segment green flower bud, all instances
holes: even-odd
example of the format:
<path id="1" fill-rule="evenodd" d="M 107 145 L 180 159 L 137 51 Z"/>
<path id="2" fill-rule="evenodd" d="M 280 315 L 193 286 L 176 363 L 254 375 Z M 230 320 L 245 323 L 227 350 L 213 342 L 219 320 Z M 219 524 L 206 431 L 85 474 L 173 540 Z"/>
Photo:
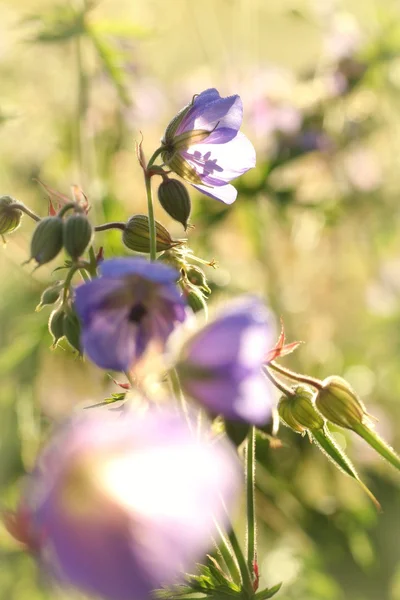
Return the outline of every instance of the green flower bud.
<path id="1" fill-rule="evenodd" d="M 93 229 L 85 214 L 81 213 L 77 213 L 70 216 L 65 220 L 63 228 L 63 240 L 64 248 L 73 260 L 77 260 L 84 252 L 92 240 L 93 234 Z"/>
<path id="2" fill-rule="evenodd" d="M 9 207 L 16 201 L 12 197 L 8 196 L 2 196 L 0 199 L 0 235 L 8 234 L 17 229 L 20 224 L 22 216 L 22 211 L 16 208 Z"/>
<path id="3" fill-rule="evenodd" d="M 62 281 L 44 290 L 41 296 L 40 301 L 36 308 L 36 312 L 40 310 L 46 305 L 51 305 L 57 302 L 60 296 L 63 285 Z"/>
<path id="4" fill-rule="evenodd" d="M 64 319 L 63 324 L 63 332 L 67 340 L 73 349 L 77 350 L 82 355 L 81 341 L 80 343 L 81 328 L 79 320 L 77 316 L 74 312 L 67 312 Z"/>
<path id="5" fill-rule="evenodd" d="M 63 222 L 61 218 L 57 217 L 47 217 L 39 221 L 34 231 L 31 241 L 31 255 L 30 259 L 35 259 L 39 266 L 49 262 L 57 256 L 61 249 L 63 244 Z"/>
<path id="6" fill-rule="evenodd" d="M 158 188 L 158 198 L 161 205 L 171 218 L 181 223 L 186 231 L 191 211 L 191 202 L 189 194 L 184 184 L 175 179 L 165 179 Z"/>
<path id="7" fill-rule="evenodd" d="M 181 122 L 193 105 L 194 100 L 196 96 L 194 96 L 191 102 L 181 109 L 175 117 L 171 120 L 167 127 L 162 140 L 162 144 L 165 146 L 169 146 L 173 141 L 177 130 Z"/>
<path id="8" fill-rule="evenodd" d="M 183 287 L 183 291 L 187 301 L 188 305 L 193 311 L 195 313 L 204 310 L 207 316 L 208 312 L 207 302 L 203 293 L 196 287 L 186 283 Z"/>
<path id="9" fill-rule="evenodd" d="M 327 420 L 341 427 L 354 430 L 357 425 L 362 424 L 367 413 L 363 404 L 349 384 L 342 377 L 332 376 L 325 379 L 322 383 L 322 387 L 315 395 L 315 403 L 318 410 Z"/>
<path id="10" fill-rule="evenodd" d="M 64 323 L 65 313 L 62 305 L 51 312 L 48 323 L 48 328 L 53 338 L 53 349 L 57 346 L 58 341 L 64 336 Z"/>
<path id="11" fill-rule="evenodd" d="M 294 396 L 282 396 L 278 405 L 278 411 L 281 418 L 289 427 L 298 433 L 304 434 L 307 430 L 312 431 L 322 429 L 325 423 L 323 418 L 315 409 L 312 401 L 313 393 L 311 389 L 304 386 L 298 386 L 293 389 Z"/>
<path id="12" fill-rule="evenodd" d="M 137 252 L 150 253 L 150 242 L 149 221 L 147 215 L 133 215 L 128 221 L 123 232 L 122 239 L 123 242 L 126 247 Z M 172 239 L 167 229 L 156 220 L 156 250 L 159 252 L 173 248 L 174 246 L 181 245 L 182 241 Z"/>
<path id="13" fill-rule="evenodd" d="M 211 293 L 211 289 L 208 287 L 206 276 L 202 269 L 194 265 L 190 265 L 186 270 L 186 275 L 191 284 L 197 287 L 204 289 L 206 292 Z"/>

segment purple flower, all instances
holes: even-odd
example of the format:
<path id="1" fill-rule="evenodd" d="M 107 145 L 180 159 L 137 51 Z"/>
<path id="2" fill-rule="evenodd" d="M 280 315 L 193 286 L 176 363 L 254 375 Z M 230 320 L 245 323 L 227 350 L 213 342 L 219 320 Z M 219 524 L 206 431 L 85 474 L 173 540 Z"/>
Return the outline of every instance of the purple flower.
<path id="1" fill-rule="evenodd" d="M 273 346 L 274 328 L 272 316 L 260 300 L 254 297 L 248 297 L 231 303 L 218 318 L 199 331 L 183 346 L 176 366 L 183 391 L 213 413 L 220 414 L 229 419 L 245 421 L 257 425 L 265 424 L 271 415 L 272 403 L 272 390 L 269 382 L 263 374 L 261 369 L 268 351 Z"/>
<path id="2" fill-rule="evenodd" d="M 193 98 L 192 102 L 181 110 L 168 126 L 162 140 L 163 148 L 162 158 L 170 168 L 204 194 L 228 204 L 234 203 L 238 192 L 229 182 L 255 166 L 255 150 L 251 143 L 239 129 L 242 123 L 243 112 L 242 101 L 238 95 L 222 98 L 216 89 L 208 89 Z"/>
<path id="3" fill-rule="evenodd" d="M 156 407 L 140 413 L 129 410 L 112 417 L 108 411 L 85 411 L 76 416 L 57 432 L 40 456 L 35 469 L 28 479 L 21 502 L 29 521 L 30 539 L 34 541 L 35 555 L 44 571 L 63 586 L 74 586 L 83 592 L 114 600 L 146 600 L 154 589 L 182 580 L 184 571 L 193 569 L 212 544 L 212 536 L 216 534 L 213 517 L 224 524 L 227 518 L 222 502 L 231 509 L 241 482 L 240 466 L 228 443 L 192 433 L 185 419 L 178 413 Z"/>
<path id="4" fill-rule="evenodd" d="M 167 339 L 177 322 L 182 322 L 185 317 L 184 301 L 175 284 L 178 276 L 177 272 L 164 264 L 150 262 L 142 258 L 122 258 L 103 261 L 100 266 L 101 277 L 84 284 L 76 289 L 75 308 L 82 324 L 82 347 L 91 360 L 101 368 L 121 371 L 128 370 L 134 362 L 140 359 L 146 350 L 150 342 L 158 342 L 163 349 Z"/>

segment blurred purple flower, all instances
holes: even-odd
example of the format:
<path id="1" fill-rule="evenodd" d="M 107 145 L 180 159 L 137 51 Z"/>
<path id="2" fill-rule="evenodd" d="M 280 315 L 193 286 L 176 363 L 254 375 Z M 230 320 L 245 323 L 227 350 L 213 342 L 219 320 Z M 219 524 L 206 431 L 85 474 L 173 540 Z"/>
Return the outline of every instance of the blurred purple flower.
<path id="1" fill-rule="evenodd" d="M 275 327 L 272 315 L 257 297 L 248 297 L 229 304 L 219 317 L 189 339 L 183 347 L 176 366 L 183 391 L 215 414 L 220 414 L 229 419 L 240 420 L 259 425 L 265 424 L 270 417 L 273 403 L 273 394 L 270 383 L 263 374 L 261 369 L 268 351 L 273 347 Z"/>
<path id="2" fill-rule="evenodd" d="M 163 349 L 166 341 L 178 321 L 182 322 L 185 317 L 185 303 L 175 284 L 178 276 L 177 272 L 164 264 L 150 262 L 142 258 L 121 258 L 103 261 L 100 266 L 101 277 L 84 284 L 76 289 L 75 308 L 82 324 L 82 345 L 85 352 L 91 360 L 101 368 L 121 371 L 128 370 L 134 362 L 140 359 L 151 341 L 158 342 Z"/>
<path id="3" fill-rule="evenodd" d="M 113 600 L 146 600 L 154 589 L 182 580 L 185 571 L 192 570 L 212 544 L 212 536 L 216 535 L 214 517 L 223 524 L 228 520 L 223 503 L 230 511 L 240 486 L 241 478 L 239 463 L 227 443 L 192 434 L 185 419 L 180 414 L 164 409 L 155 408 L 140 413 L 129 410 L 114 417 L 107 411 L 86 411 L 77 415 L 59 430 L 42 453 L 35 469 L 28 479 L 21 501 L 25 514 L 29 515 L 30 539 L 36 540 L 34 553 L 45 572 L 63 586 L 73 586 L 84 592 Z"/>
<path id="4" fill-rule="evenodd" d="M 238 192 L 229 182 L 255 166 L 255 151 L 250 141 L 239 130 L 242 123 L 243 113 L 242 101 L 238 95 L 222 98 L 216 89 L 208 89 L 193 98 L 192 102 L 181 110 L 167 127 L 162 143 L 164 149 L 162 156 L 165 163 L 176 173 L 204 194 L 228 204 L 234 203 Z"/>

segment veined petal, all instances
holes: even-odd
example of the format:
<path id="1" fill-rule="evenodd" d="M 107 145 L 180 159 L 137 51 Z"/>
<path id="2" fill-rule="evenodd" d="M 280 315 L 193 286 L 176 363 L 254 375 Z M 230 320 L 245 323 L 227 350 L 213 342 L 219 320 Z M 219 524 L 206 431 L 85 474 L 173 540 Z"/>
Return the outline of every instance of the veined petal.
<path id="1" fill-rule="evenodd" d="M 185 160 L 197 171 L 201 178 L 201 184 L 213 186 L 224 185 L 255 166 L 256 162 L 255 148 L 244 134 L 240 132 L 232 140 L 224 144 L 208 144 L 207 142 L 193 146 L 189 149 L 180 153 Z M 199 185 L 196 181 L 192 183 Z"/>
<path id="2" fill-rule="evenodd" d="M 237 94 L 226 98 L 220 98 L 210 101 L 211 94 L 197 97 L 193 106 L 184 117 L 176 131 L 176 135 L 194 129 L 207 129 L 210 131 L 216 127 L 225 128 L 238 131 L 242 123 L 243 115 L 243 107 L 241 99 Z"/>

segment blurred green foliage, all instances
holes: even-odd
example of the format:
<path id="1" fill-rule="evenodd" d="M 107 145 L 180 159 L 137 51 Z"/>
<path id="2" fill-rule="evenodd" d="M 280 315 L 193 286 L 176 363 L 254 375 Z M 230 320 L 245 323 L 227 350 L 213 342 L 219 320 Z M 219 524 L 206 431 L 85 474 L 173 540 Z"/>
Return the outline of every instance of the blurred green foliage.
<path id="1" fill-rule="evenodd" d="M 217 259 L 221 268 L 207 273 L 214 303 L 246 291 L 261 292 L 284 322 L 288 338 L 307 342 L 284 362 L 292 368 L 322 378 L 335 373 L 346 377 L 362 396 L 370 412 L 380 418 L 377 428 L 394 447 L 400 450 L 400 238 L 399 183 L 400 129 L 400 12 L 396 2 L 343 2 L 340 6 L 291 0 L 278 3 L 258 0 L 187 0 L 135 2 L 120 0 L 62 2 L 54 0 L 3 0 L 0 6 L 0 70 L 2 85 L 0 104 L 0 194 L 9 194 L 46 216 L 49 199 L 35 177 L 66 194 L 72 184 L 80 184 L 90 199 L 94 221 L 123 220 L 145 208 L 145 194 L 133 143 L 143 133 L 147 156 L 155 149 L 169 118 L 195 94 L 208 87 L 217 87 L 223 95 L 240 93 L 245 107 L 244 130 L 258 148 L 258 167 L 237 182 L 239 200 L 229 209 L 207 198 L 195 197 L 190 244 L 199 255 Z M 339 473 L 308 441 L 285 429 L 278 434 L 283 444 L 279 449 L 260 436 L 258 448 L 257 504 L 259 520 L 259 565 L 263 587 L 283 581 L 281 600 L 400 600 L 400 492 L 398 475 L 350 435 L 337 432 L 337 441 L 345 448 L 384 509 L 379 516 L 354 482 Z M 33 225 L 25 215 L 22 225 L 0 252 L 1 285 L 0 304 L 0 502 L 13 508 L 24 471 L 30 468 L 49 420 L 58 419 L 79 402 L 95 402 L 120 391 L 99 369 L 77 360 L 65 343 L 50 353 L 51 339 L 47 332 L 48 308 L 34 312 L 43 289 L 59 276 L 52 264 L 33 272 L 21 263 L 27 259 Z M 56 597 L 39 585 L 33 564 L 0 529 L 0 597 L 15 600 Z M 105 246 L 106 254 L 125 254 L 119 232 L 98 233 L 95 243 Z M 179 238 L 184 233 L 157 205 L 155 216 Z"/>

